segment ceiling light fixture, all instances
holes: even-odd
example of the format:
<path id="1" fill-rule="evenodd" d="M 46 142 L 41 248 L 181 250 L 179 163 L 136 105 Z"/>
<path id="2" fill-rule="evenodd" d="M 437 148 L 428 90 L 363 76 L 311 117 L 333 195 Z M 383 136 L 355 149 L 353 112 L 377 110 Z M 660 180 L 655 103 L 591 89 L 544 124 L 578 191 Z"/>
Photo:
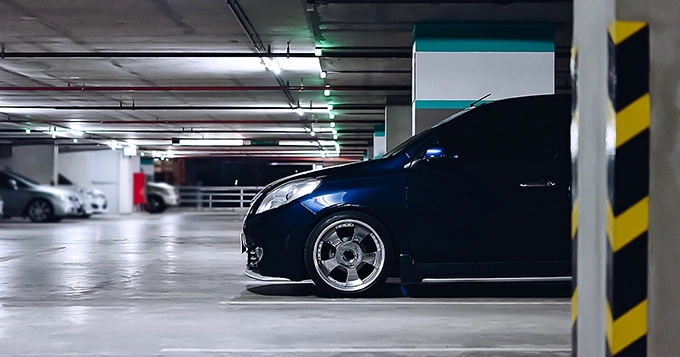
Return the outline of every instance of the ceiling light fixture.
<path id="1" fill-rule="evenodd" d="M 335 120 L 335 114 L 331 113 L 329 113 L 329 119 L 333 120 L 334 118 Z"/>
<path id="2" fill-rule="evenodd" d="M 322 56 L 322 49 L 317 47 L 314 52 L 315 56 L 319 57 Z"/>
<path id="3" fill-rule="evenodd" d="M 320 78 L 323 79 L 327 78 L 327 72 L 325 71 L 321 71 L 320 74 Z"/>
<path id="4" fill-rule="evenodd" d="M 267 58 L 263 58 L 263 63 L 266 69 L 270 71 L 276 75 L 278 75 L 282 73 L 282 69 L 281 67 L 276 60 L 277 59 Z"/>
<path id="5" fill-rule="evenodd" d="M 303 109 L 302 108 L 298 106 L 299 107 L 295 109 L 295 111 L 298 115 L 302 117 L 305 113 Z"/>
<path id="6" fill-rule="evenodd" d="M 73 141 L 73 143 L 78 143 L 78 139 L 76 138 L 74 138 Z"/>
<path id="7" fill-rule="evenodd" d="M 179 146 L 244 146 L 244 140 L 236 139 L 179 139 Z"/>
<path id="8" fill-rule="evenodd" d="M 31 130 L 29 129 L 25 129 L 25 133 L 28 134 L 32 133 L 31 132 Z"/>
<path id="9" fill-rule="evenodd" d="M 333 137 L 334 140 L 337 140 L 338 138 L 338 134 L 334 134 Z"/>
<path id="10" fill-rule="evenodd" d="M 310 134 L 312 137 L 316 136 L 316 133 L 313 129 L 311 132 L 310 130 Z"/>
<path id="11" fill-rule="evenodd" d="M 329 112 L 333 110 L 334 108 L 333 104 L 328 104 L 327 107 L 327 109 Z"/>
<path id="12" fill-rule="evenodd" d="M 330 125 L 331 128 L 333 128 L 337 125 L 336 124 L 335 122 L 331 122 Z"/>

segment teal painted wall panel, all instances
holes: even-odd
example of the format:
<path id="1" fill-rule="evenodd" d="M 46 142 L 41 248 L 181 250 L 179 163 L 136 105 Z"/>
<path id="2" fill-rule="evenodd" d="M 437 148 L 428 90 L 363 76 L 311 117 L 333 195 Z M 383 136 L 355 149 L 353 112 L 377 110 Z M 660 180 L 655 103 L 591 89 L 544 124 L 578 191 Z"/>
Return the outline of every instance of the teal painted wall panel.
<path id="1" fill-rule="evenodd" d="M 506 23 L 458 23 L 456 24 L 416 24 L 414 28 L 415 52 L 554 52 L 554 25 L 546 24 Z"/>

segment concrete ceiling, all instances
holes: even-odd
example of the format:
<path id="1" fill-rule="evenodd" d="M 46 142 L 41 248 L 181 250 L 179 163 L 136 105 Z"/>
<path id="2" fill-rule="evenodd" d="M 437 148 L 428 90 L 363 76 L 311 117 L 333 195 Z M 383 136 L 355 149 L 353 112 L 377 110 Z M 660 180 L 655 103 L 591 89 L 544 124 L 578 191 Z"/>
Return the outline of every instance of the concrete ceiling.
<path id="1" fill-rule="evenodd" d="M 497 21 L 547 21 L 557 24 L 557 90 L 568 90 L 568 51 L 571 41 L 571 3 L 567 1 L 439 1 L 191 0 L 45 1 L 37 0 L 0 0 L 0 42 L 4 47 L 0 61 L 0 143 L 24 144 L 57 143 L 66 149 L 102 147 L 115 141 L 133 143 L 148 151 L 169 152 L 175 156 L 220 156 L 299 159 L 322 161 L 359 161 L 371 145 L 374 126 L 384 121 L 384 104 L 388 96 L 410 96 L 412 28 L 416 22 L 474 20 Z M 230 147 L 196 147 L 172 146 L 173 138 L 242 139 L 245 145 Z M 265 60 L 277 62 L 283 72 L 277 75 L 266 68 L 259 53 L 265 53 Z M 320 58 L 313 55 L 316 47 L 324 49 Z M 325 85 L 331 86 L 330 96 L 324 96 Z M 330 117 L 328 104 L 333 105 L 334 121 Z M 322 70 L 328 73 L 324 80 L 319 76 Z M 299 105 L 305 114 L 296 113 Z M 339 138 L 334 142 L 334 128 Z"/>

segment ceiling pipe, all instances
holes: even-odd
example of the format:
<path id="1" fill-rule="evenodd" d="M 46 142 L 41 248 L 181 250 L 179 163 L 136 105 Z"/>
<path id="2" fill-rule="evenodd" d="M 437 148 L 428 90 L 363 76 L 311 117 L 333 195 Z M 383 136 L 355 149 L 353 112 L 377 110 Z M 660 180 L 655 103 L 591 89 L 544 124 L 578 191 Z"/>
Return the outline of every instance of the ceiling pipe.
<path id="1" fill-rule="evenodd" d="M 413 54 L 409 51 L 380 51 L 380 47 L 376 47 L 374 52 L 370 50 L 354 51 L 334 51 L 332 48 L 328 49 L 324 49 L 321 56 L 317 56 L 313 53 L 295 52 L 273 53 L 235 52 L 141 52 L 131 51 L 109 52 L 6 52 L 0 53 L 0 58 L 5 59 L 30 59 L 35 58 L 66 59 L 95 59 L 118 58 L 143 59 L 172 58 L 284 58 L 333 58 L 337 59 L 364 58 L 386 59 L 399 58 L 411 58 Z"/>
<path id="2" fill-rule="evenodd" d="M 28 122 L 35 124 L 57 124 L 61 123 L 72 124 L 92 124 L 115 125 L 154 125 L 158 124 L 169 125 L 193 125 L 208 124 L 235 125 L 240 124 L 267 125 L 298 124 L 298 121 L 288 120 L 219 120 L 215 119 L 207 120 L 163 120 L 159 119 L 155 120 L 151 119 L 147 120 L 101 120 L 87 119 L 81 120 L 77 119 L 73 120 L 67 119 L 51 119 L 47 120 L 23 119 L 19 120 L 15 119 L 11 119 L 1 122 L 6 123 L 11 123 L 24 124 Z M 369 120 L 347 119 L 333 121 L 329 120 L 319 120 L 309 121 L 310 124 L 328 124 L 335 122 L 340 125 L 351 124 L 372 124 L 384 122 L 384 119 Z M 185 132 L 192 132 L 189 129 Z"/>
<path id="3" fill-rule="evenodd" d="M 54 110 L 103 111 L 183 111 L 191 110 L 202 111 L 268 111 L 292 111 L 291 107 L 271 106 L 258 107 L 248 106 L 154 106 L 138 106 L 134 104 L 125 106 L 122 103 L 118 106 L 0 106 L 0 113 L 4 110 Z M 366 104 L 367 105 L 357 104 L 334 105 L 334 111 L 351 110 L 384 110 L 384 104 L 380 105 Z M 327 111 L 328 107 L 303 107 L 303 111 Z"/>
<path id="4" fill-rule="evenodd" d="M 294 91 L 322 91 L 328 89 L 335 91 L 410 91 L 412 86 L 384 85 L 377 85 L 355 86 L 348 86 L 288 86 L 284 87 L 276 86 L 82 86 L 48 87 L 0 87 L 0 91 L 5 92 L 30 91 L 55 92 L 117 92 L 121 91 L 130 92 L 136 91 L 141 92 L 149 91 L 154 92 L 170 92 L 177 91 L 192 92 L 196 91 L 200 92 L 221 91 L 279 91 L 283 89 Z"/>

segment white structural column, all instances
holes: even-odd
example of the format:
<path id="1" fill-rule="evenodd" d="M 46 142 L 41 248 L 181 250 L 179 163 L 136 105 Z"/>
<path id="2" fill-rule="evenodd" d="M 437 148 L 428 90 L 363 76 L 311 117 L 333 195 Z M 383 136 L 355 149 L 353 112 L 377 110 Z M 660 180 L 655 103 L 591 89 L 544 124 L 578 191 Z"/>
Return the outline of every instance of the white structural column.
<path id="1" fill-rule="evenodd" d="M 554 93 L 554 30 L 551 25 L 541 24 L 509 23 L 451 23 L 449 24 L 416 24 L 414 31 L 413 62 L 413 131 L 418 132 L 427 128 L 489 93 L 488 101 L 520 96 Z"/>
<path id="2" fill-rule="evenodd" d="M 140 158 L 137 156 L 132 157 L 123 155 L 123 150 L 118 151 L 119 157 L 118 156 L 119 168 L 119 213 L 124 214 L 132 213 L 133 209 L 133 173 L 141 171 L 140 162 Z"/>
<path id="3" fill-rule="evenodd" d="M 376 125 L 374 129 L 373 141 L 373 145 L 372 158 L 376 159 L 381 157 L 385 154 L 386 150 L 386 143 L 385 128 L 385 124 L 381 125 Z"/>
<path id="4" fill-rule="evenodd" d="M 573 313 L 576 323 L 574 353 L 579 356 L 604 356 L 606 351 L 605 336 L 605 283 L 607 250 L 606 242 L 607 158 L 605 139 L 608 98 L 607 27 L 614 19 L 614 0 L 600 1 L 574 0 L 574 49 L 577 54 L 573 69 L 578 76 L 575 85 L 577 102 L 576 115 L 572 127 L 572 155 L 576 159 L 573 195 L 577 196 L 577 229 L 576 280 L 578 284 Z"/>

